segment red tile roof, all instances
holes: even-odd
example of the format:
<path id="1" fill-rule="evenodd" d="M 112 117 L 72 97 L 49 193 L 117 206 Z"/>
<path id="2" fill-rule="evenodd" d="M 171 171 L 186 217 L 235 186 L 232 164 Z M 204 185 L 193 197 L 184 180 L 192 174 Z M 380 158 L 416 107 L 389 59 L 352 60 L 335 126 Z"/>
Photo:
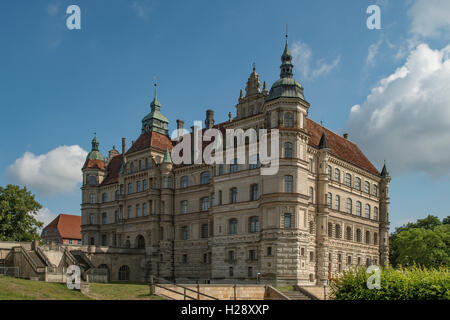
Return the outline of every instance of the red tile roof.
<path id="1" fill-rule="evenodd" d="M 75 215 L 59 214 L 52 222 L 47 225 L 44 229 L 51 228 L 57 229 L 61 237 L 65 239 L 76 239 L 81 240 L 81 216 Z"/>
<path id="2" fill-rule="evenodd" d="M 85 165 L 84 163 L 83 169 L 89 168 L 93 168 L 104 169 L 106 166 L 105 162 L 101 160 L 89 159 L 91 160 L 86 160 Z"/>
<path id="3" fill-rule="evenodd" d="M 325 132 L 328 143 L 332 153 L 339 158 L 350 163 L 368 171 L 376 175 L 380 175 L 380 173 L 360 150 L 357 145 L 337 134 L 321 126 L 315 122 L 307 118 L 306 121 L 306 128 L 311 137 L 309 140 L 309 144 L 315 147 L 318 147 L 323 132 Z"/>
<path id="4" fill-rule="evenodd" d="M 123 156 L 124 155 L 120 154 L 112 158 L 109 163 L 107 169 L 107 173 L 105 178 L 101 184 L 103 187 L 103 185 L 107 185 L 115 183 L 117 183 L 122 162 Z"/>
<path id="5" fill-rule="evenodd" d="M 145 132 L 147 133 L 142 133 L 139 137 L 130 148 L 127 152 L 127 154 L 142 150 L 147 148 L 152 147 L 158 148 L 164 150 L 167 148 L 172 149 L 172 143 L 169 137 L 166 136 L 157 132 Z"/>

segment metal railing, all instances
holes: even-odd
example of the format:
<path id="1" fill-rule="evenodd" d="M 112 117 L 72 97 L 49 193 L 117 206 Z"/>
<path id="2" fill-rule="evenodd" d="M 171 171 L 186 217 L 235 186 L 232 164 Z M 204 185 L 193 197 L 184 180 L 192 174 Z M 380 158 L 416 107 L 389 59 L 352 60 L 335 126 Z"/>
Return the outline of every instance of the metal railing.
<path id="1" fill-rule="evenodd" d="M 153 295 L 155 294 L 155 287 L 158 287 L 173 293 L 183 296 L 183 301 L 188 299 L 193 300 L 200 300 L 200 297 L 205 297 L 211 300 L 219 300 L 219 299 L 209 295 L 200 292 L 200 288 L 197 283 L 197 290 L 194 290 L 181 285 L 176 284 L 167 280 L 151 276 L 150 275 L 150 294 Z M 179 288 L 183 289 L 183 293 L 176 290 L 171 289 L 164 285 L 170 285 Z M 188 291 L 189 293 L 193 293 L 197 296 L 188 295 Z"/>

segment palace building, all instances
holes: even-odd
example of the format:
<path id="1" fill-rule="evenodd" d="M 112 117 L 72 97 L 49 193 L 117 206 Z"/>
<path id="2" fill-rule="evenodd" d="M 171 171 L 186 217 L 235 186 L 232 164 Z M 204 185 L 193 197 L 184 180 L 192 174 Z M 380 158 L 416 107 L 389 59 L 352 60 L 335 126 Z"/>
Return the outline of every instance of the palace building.
<path id="1" fill-rule="evenodd" d="M 143 250 L 143 260 L 121 258 L 122 266 L 104 261 L 113 274 L 122 272 L 135 273 L 134 279 L 151 275 L 166 279 L 207 280 L 219 282 L 254 281 L 258 278 L 277 283 L 295 283 L 301 285 L 321 285 L 346 269 L 363 265 L 388 264 L 389 198 L 390 177 L 385 165 L 380 173 L 347 135 L 340 136 L 308 118 L 309 103 L 305 99 L 302 85 L 294 79 L 292 57 L 286 40 L 282 60 L 280 77 L 268 91 L 265 81 L 261 87 L 261 80 L 254 67 L 247 81 L 245 92 L 241 90 L 234 118 L 230 113 L 228 121 L 216 125 L 213 110 L 206 110 L 205 129 L 279 129 L 279 172 L 275 175 L 260 175 L 261 164 L 187 164 L 175 165 L 172 161 L 171 149 L 183 138 L 172 140 L 169 135 L 169 120 L 161 113 L 165 111 L 156 94 L 150 105 L 150 113 L 143 118 L 139 137 L 128 147 L 123 137 L 121 153 L 113 147 L 106 160 L 99 151 L 99 142 L 95 137 L 83 168 L 82 203 L 82 245 L 106 248 L 102 251 L 126 252 L 126 248 Z M 185 129 L 183 120 L 177 120 L 178 133 Z"/>

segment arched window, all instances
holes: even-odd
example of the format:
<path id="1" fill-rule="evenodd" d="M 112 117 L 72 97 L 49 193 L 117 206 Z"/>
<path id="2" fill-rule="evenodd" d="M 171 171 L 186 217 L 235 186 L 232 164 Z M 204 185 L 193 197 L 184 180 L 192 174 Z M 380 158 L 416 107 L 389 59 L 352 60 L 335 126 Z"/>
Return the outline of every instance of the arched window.
<path id="1" fill-rule="evenodd" d="M 370 194 L 370 183 L 367 181 L 365 181 L 364 186 L 364 192 L 365 192 L 369 194 Z"/>
<path id="2" fill-rule="evenodd" d="M 133 191 L 133 184 L 132 183 L 128 183 L 128 194 L 131 194 Z"/>
<path id="3" fill-rule="evenodd" d="M 165 176 L 163 178 L 163 188 L 168 188 L 169 186 L 168 182 L 168 178 L 169 177 Z"/>
<path id="4" fill-rule="evenodd" d="M 371 239 L 370 236 L 370 231 L 366 231 L 365 240 L 366 244 L 369 244 Z"/>
<path id="5" fill-rule="evenodd" d="M 352 265 L 352 258 L 353 257 L 349 256 L 347 258 L 347 265 L 350 265 L 348 266 Z"/>
<path id="6" fill-rule="evenodd" d="M 357 229 L 356 232 L 356 240 L 357 242 L 361 242 L 362 240 L 362 238 L 361 229 Z"/>
<path id="7" fill-rule="evenodd" d="M 352 240 L 352 228 L 349 226 L 347 226 L 346 231 L 346 240 Z"/>
<path id="8" fill-rule="evenodd" d="M 201 211 L 208 211 L 209 209 L 209 197 L 203 197 L 205 198 L 201 198 Z"/>
<path id="9" fill-rule="evenodd" d="M 145 248 L 145 239 L 142 235 L 138 235 L 140 236 L 137 236 L 136 243 L 136 247 L 141 249 Z"/>
<path id="10" fill-rule="evenodd" d="M 373 194 L 374 196 L 378 196 L 378 186 L 375 184 L 373 184 Z"/>
<path id="11" fill-rule="evenodd" d="M 292 128 L 294 127 L 294 123 L 293 114 L 290 112 L 285 112 L 284 115 L 284 126 L 288 128 Z"/>
<path id="12" fill-rule="evenodd" d="M 211 175 L 209 171 L 206 171 L 201 173 L 201 184 L 209 184 L 210 182 L 210 177 Z"/>
<path id="13" fill-rule="evenodd" d="M 335 170 L 335 181 L 341 182 L 340 181 L 340 171 L 337 167 Z"/>
<path id="14" fill-rule="evenodd" d="M 351 183 L 352 179 L 351 175 L 348 173 L 346 173 L 345 176 L 345 185 L 349 187 L 351 187 Z"/>
<path id="15" fill-rule="evenodd" d="M 310 254 L 310 262 L 313 262 L 314 260 L 314 252 L 311 251 Z"/>
<path id="16" fill-rule="evenodd" d="M 338 224 L 336 224 L 335 227 L 335 237 L 339 239 L 341 238 L 341 226 Z"/>
<path id="17" fill-rule="evenodd" d="M 134 173 L 134 164 L 132 161 L 130 164 L 130 173 Z"/>
<path id="18" fill-rule="evenodd" d="M 187 176 L 182 176 L 180 179 L 180 186 L 181 188 L 185 188 L 189 186 L 189 177 Z"/>
<path id="19" fill-rule="evenodd" d="M 293 156 L 293 147 L 291 142 L 286 142 L 284 145 L 284 157 L 287 158 L 292 158 Z"/>
<path id="20" fill-rule="evenodd" d="M 335 200 L 335 210 L 340 211 L 340 196 L 338 195 L 336 195 Z"/>
<path id="21" fill-rule="evenodd" d="M 250 186 L 250 200 L 253 201 L 257 200 L 259 198 L 258 189 L 258 184 L 254 184 Z"/>
<path id="22" fill-rule="evenodd" d="M 355 180 L 355 189 L 360 190 L 361 190 L 361 179 L 358 177 L 356 177 Z"/>
<path id="23" fill-rule="evenodd" d="M 333 167 L 329 166 L 327 167 L 327 171 L 329 178 L 330 182 L 332 179 L 332 168 Z"/>
<path id="24" fill-rule="evenodd" d="M 95 194 L 93 193 L 92 192 L 89 196 L 89 201 L 91 204 L 95 203 Z"/>
<path id="25" fill-rule="evenodd" d="M 136 204 L 135 211 L 136 209 L 136 217 L 140 217 L 141 215 L 140 204 Z"/>
<path id="26" fill-rule="evenodd" d="M 375 232 L 373 236 L 374 245 L 378 245 L 378 234 Z"/>
<path id="27" fill-rule="evenodd" d="M 115 200 L 118 200 L 119 198 L 119 190 L 116 190 L 115 193 Z"/>
<path id="28" fill-rule="evenodd" d="M 350 214 L 352 213 L 352 200 L 351 198 L 347 198 L 346 205 L 346 212 Z"/>
<path id="29" fill-rule="evenodd" d="M 119 268 L 119 281 L 129 281 L 130 277 L 130 268 L 126 265 L 124 265 Z"/>
<path id="30" fill-rule="evenodd" d="M 362 208 L 361 210 L 362 205 L 360 201 L 357 201 L 356 204 L 356 215 L 361 216 L 361 212 Z"/>
<path id="31" fill-rule="evenodd" d="M 259 218 L 258 216 L 254 216 L 249 218 L 249 232 L 252 233 L 259 232 Z"/>
<path id="32" fill-rule="evenodd" d="M 233 218 L 231 219 L 229 219 L 229 234 L 237 234 L 237 219 Z"/>
<path id="33" fill-rule="evenodd" d="M 373 218 L 374 220 L 378 220 L 378 207 L 374 207 L 374 213 Z"/>
<path id="34" fill-rule="evenodd" d="M 365 217 L 369 219 L 370 219 L 371 213 L 371 208 L 369 204 L 366 204 L 365 207 Z"/>
<path id="35" fill-rule="evenodd" d="M 326 196 L 326 200 L 328 208 L 332 208 L 332 195 L 331 193 L 327 193 Z"/>
<path id="36" fill-rule="evenodd" d="M 332 223 L 328 223 L 328 236 L 331 237 L 332 237 L 333 228 L 333 224 Z"/>
<path id="37" fill-rule="evenodd" d="M 292 176 L 289 175 L 284 177 L 284 191 L 287 192 L 293 192 L 293 176 Z"/>

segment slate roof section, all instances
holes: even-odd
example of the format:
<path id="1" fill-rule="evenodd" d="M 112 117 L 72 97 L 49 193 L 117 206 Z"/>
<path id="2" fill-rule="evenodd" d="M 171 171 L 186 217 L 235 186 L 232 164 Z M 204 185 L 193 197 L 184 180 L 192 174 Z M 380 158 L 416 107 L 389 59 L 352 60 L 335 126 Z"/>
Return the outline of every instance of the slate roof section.
<path id="1" fill-rule="evenodd" d="M 122 163 L 123 155 L 121 154 L 112 158 L 109 163 L 107 169 L 107 174 L 105 178 L 101 184 L 103 186 L 115 183 L 119 182 L 118 181 L 120 169 Z"/>

